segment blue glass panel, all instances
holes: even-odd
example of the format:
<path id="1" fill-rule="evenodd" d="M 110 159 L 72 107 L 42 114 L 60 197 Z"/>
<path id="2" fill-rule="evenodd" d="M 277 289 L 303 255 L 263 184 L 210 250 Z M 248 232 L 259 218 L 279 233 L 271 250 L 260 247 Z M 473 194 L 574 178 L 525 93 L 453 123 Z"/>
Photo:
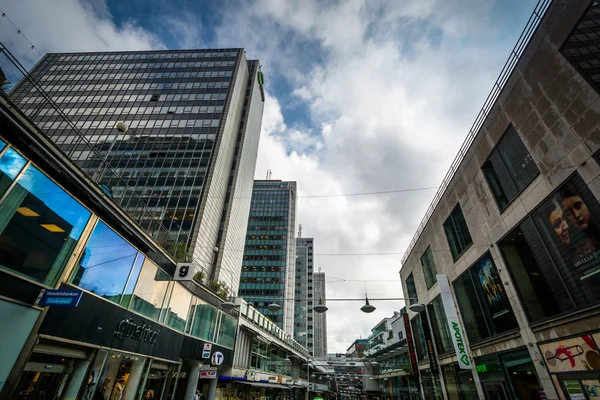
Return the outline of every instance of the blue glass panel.
<path id="1" fill-rule="evenodd" d="M 14 150 L 15 149 L 9 148 L 0 159 L 0 195 L 3 195 L 10 185 L 26 164 L 27 160 Z"/>

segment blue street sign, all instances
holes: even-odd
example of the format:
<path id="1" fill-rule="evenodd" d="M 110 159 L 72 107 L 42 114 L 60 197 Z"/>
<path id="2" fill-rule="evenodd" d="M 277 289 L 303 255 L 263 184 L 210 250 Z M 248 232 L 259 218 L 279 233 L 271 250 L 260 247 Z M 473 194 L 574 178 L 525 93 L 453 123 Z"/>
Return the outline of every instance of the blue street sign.
<path id="1" fill-rule="evenodd" d="M 80 290 L 73 289 L 61 290 L 49 290 L 43 289 L 38 297 L 37 305 L 41 307 L 47 306 L 64 307 L 77 307 L 81 299 L 83 292 Z"/>

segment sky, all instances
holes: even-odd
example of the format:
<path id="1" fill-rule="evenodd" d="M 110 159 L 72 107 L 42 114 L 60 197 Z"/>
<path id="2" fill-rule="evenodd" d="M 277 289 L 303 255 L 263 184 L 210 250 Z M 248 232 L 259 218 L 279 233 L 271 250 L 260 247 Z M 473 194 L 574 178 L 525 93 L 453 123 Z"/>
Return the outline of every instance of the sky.
<path id="1" fill-rule="evenodd" d="M 502 67 L 535 6 L 535 0 L 339 0 L 253 0 L 196 1 L 180 0 L 94 0 L 20 1 L 0 0 L 0 8 L 23 33 L 19 34 L 6 18 L 0 18 L 0 39 L 28 68 L 47 52 L 244 47 L 248 59 L 260 59 L 265 77 L 266 99 L 255 178 L 264 179 L 269 168 L 273 179 L 298 181 L 297 222 L 303 225 L 302 236 L 315 239 L 315 264 L 327 274 L 327 298 L 362 298 L 366 291 L 370 298 L 403 296 L 399 275 L 402 257 L 434 195 L 435 189 L 363 196 L 301 197 L 437 187 L 441 182 Z M 373 325 L 403 307 L 403 301 L 371 301 L 378 309 L 371 314 L 362 314 L 359 302 L 329 302 L 328 321 L 328 352 L 343 352 L 356 338 L 368 336 Z"/>

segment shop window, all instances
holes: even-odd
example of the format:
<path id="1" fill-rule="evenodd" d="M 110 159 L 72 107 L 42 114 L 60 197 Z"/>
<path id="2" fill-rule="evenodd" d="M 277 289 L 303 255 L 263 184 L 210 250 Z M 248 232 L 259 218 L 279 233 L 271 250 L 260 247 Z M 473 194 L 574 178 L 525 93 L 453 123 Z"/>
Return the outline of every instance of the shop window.
<path id="1" fill-rule="evenodd" d="M 600 89 L 600 76 L 597 71 L 600 66 L 600 49 L 597 43 L 600 30 L 600 3 L 593 1 L 577 26 L 566 40 L 561 49 L 564 56 L 569 60 L 585 79 L 589 82 L 598 90 Z"/>
<path id="2" fill-rule="evenodd" d="M 491 257 L 488 253 L 471 267 L 453 283 L 456 296 L 468 337 L 472 344 L 488 337 L 518 328 L 518 325 L 501 281 L 500 277 Z"/>
<path id="3" fill-rule="evenodd" d="M 413 338 L 415 343 L 415 348 L 418 360 L 422 360 L 428 355 L 427 351 L 422 321 L 421 320 L 421 314 L 420 314 L 411 319 L 411 326 L 413 334 Z"/>
<path id="4" fill-rule="evenodd" d="M 186 325 L 191 304 L 192 296 L 191 292 L 190 292 L 179 283 L 174 283 L 166 315 L 165 322 L 171 327 L 182 332 L 185 330 Z"/>
<path id="5" fill-rule="evenodd" d="M 427 307 L 433 333 L 434 339 L 435 340 L 438 353 L 444 353 L 454 351 L 454 349 L 450 334 L 448 323 L 445 313 L 440 295 L 438 295 Z"/>
<path id="6" fill-rule="evenodd" d="M 146 258 L 144 262 L 131 299 L 130 306 L 131 309 L 149 318 L 157 321 L 160 318 L 163 308 L 167 306 L 164 304 L 171 278 L 168 274 L 151 261 Z"/>
<path id="7" fill-rule="evenodd" d="M 406 282 L 407 290 L 410 300 L 409 300 L 411 305 L 414 304 L 418 303 L 418 297 L 414 280 L 414 277 L 412 273 L 407 277 Z"/>
<path id="8" fill-rule="evenodd" d="M 463 370 L 459 368 L 457 363 L 453 364 L 447 364 L 441 367 L 445 385 L 449 400 L 478 400 L 479 398 L 471 370 Z"/>
<path id="9" fill-rule="evenodd" d="M 430 245 L 420 259 L 423 270 L 424 275 L 427 288 L 428 290 L 433 286 L 436 281 L 436 276 L 437 272 L 434 260 L 432 251 Z"/>
<path id="10" fill-rule="evenodd" d="M 448 241 L 453 258 L 456 261 L 465 250 L 473 243 L 463 214 L 459 204 L 457 205 L 443 224 L 445 233 Z"/>
<path id="11" fill-rule="evenodd" d="M 600 301 L 600 230 L 600 205 L 579 175 L 575 175 L 539 206 L 525 221 L 502 240 L 500 247 L 529 319 L 533 322 L 574 309 L 596 304 Z"/>
<path id="12" fill-rule="evenodd" d="M 116 303 L 120 302 L 134 263 L 138 254 L 137 250 L 103 222 L 99 221 L 94 229 L 81 258 L 72 276 L 72 283 L 82 288 Z M 131 277 L 135 280 L 138 277 Z"/>
<path id="13" fill-rule="evenodd" d="M 25 171 L 0 205 L 0 264 L 4 267 L 50 286 L 54 286 L 63 270 L 91 215 L 90 212 L 35 167 L 30 165 Z M 16 176 L 17 169 L 0 167 L 5 174 L 0 180 L 7 176 Z M 21 161 L 17 161 L 13 164 L 21 165 Z M 2 159 L 6 158 L 9 149 Z"/>
<path id="14" fill-rule="evenodd" d="M 209 341 L 214 341 L 214 337 L 217 326 L 217 322 L 219 311 L 214 307 L 208 304 L 201 303 L 201 300 L 197 299 L 197 303 L 192 307 L 193 319 L 190 334 L 195 337 Z M 255 318 L 260 314 L 256 313 L 255 312 Z"/>
<path id="15" fill-rule="evenodd" d="M 483 172 L 494 196 L 501 211 L 505 209 L 531 182 L 540 172 L 514 127 L 511 124 L 504 135 L 492 151 L 489 158 L 482 167 Z"/>
<path id="16" fill-rule="evenodd" d="M 146 357 L 130 354 L 123 353 L 116 351 L 111 351 L 106 359 L 104 366 L 98 380 L 99 384 L 96 390 L 96 394 L 98 398 L 107 399 L 133 399 L 138 397 L 138 390 L 141 382 L 145 375 L 145 370 L 149 361 Z"/>

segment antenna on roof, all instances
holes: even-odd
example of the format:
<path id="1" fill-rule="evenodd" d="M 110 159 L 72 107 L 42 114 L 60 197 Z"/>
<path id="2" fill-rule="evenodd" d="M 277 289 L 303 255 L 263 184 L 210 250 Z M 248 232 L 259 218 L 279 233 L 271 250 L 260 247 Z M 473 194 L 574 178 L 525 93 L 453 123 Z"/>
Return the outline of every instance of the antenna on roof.
<path id="1" fill-rule="evenodd" d="M 302 236 L 302 224 L 299 224 L 298 233 L 298 238 L 301 238 Z"/>
<path id="2" fill-rule="evenodd" d="M 268 168 L 266 175 L 266 180 L 270 180 L 271 178 L 272 171 L 269 169 Z"/>

